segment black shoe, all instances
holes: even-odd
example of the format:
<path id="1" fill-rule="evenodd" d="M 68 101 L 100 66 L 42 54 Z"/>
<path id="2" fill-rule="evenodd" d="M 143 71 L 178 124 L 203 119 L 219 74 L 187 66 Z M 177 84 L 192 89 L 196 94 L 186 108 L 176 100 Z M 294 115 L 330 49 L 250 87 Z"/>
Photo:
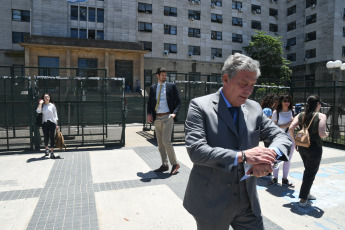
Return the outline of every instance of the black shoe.
<path id="1" fill-rule="evenodd" d="M 296 186 L 292 183 L 290 183 L 288 179 L 284 179 L 283 177 L 282 181 L 282 185 L 285 186 L 293 188 Z"/>
<path id="2" fill-rule="evenodd" d="M 45 152 L 45 156 L 49 156 L 49 149 L 46 149 Z"/>
<path id="3" fill-rule="evenodd" d="M 160 168 L 154 170 L 154 172 L 161 172 L 168 171 L 169 170 L 169 166 L 165 165 L 161 165 L 163 166 L 160 166 Z"/>
<path id="4" fill-rule="evenodd" d="M 277 178 L 273 178 L 272 180 L 268 182 L 268 185 L 272 185 L 277 184 Z"/>
<path id="5" fill-rule="evenodd" d="M 50 157 L 51 159 L 55 159 L 56 158 L 54 154 L 55 153 L 51 153 Z"/>

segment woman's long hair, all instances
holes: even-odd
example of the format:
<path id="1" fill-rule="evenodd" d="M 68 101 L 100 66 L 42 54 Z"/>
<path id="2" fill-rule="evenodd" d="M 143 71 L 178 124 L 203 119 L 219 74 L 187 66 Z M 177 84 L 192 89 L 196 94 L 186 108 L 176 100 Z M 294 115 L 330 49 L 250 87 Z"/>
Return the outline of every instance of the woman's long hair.
<path id="1" fill-rule="evenodd" d="M 288 108 L 289 110 L 293 110 L 293 104 L 292 97 L 290 95 L 286 94 L 282 95 L 279 98 L 278 104 L 276 109 L 277 111 L 277 113 L 282 112 L 282 107 L 283 109 L 282 104 L 283 100 L 285 100 L 285 99 L 290 101 L 289 107 Z"/>
<path id="2" fill-rule="evenodd" d="M 48 95 L 50 98 L 49 102 L 53 104 L 55 104 L 52 97 L 50 93 L 44 93 L 41 97 L 41 98 L 44 102 L 44 95 Z"/>
<path id="3" fill-rule="evenodd" d="M 305 108 L 304 119 L 303 117 L 302 125 L 303 127 L 307 127 L 309 124 L 309 123 L 313 116 L 313 112 L 315 112 L 319 102 L 320 104 L 321 102 L 321 98 L 315 95 L 312 95 L 308 97 L 307 102 Z"/>

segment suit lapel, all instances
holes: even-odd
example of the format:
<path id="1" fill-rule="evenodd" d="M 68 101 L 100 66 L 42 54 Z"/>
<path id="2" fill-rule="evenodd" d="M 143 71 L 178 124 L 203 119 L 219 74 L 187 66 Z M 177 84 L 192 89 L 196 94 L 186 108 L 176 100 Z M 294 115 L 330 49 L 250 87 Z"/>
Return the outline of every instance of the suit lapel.
<path id="1" fill-rule="evenodd" d="M 234 123 L 233 119 L 223 98 L 220 93 L 220 89 L 215 95 L 215 97 L 213 101 L 214 105 L 214 107 L 213 107 L 215 111 L 218 115 L 226 124 L 236 135 L 238 135 L 237 133 L 236 126 Z"/>

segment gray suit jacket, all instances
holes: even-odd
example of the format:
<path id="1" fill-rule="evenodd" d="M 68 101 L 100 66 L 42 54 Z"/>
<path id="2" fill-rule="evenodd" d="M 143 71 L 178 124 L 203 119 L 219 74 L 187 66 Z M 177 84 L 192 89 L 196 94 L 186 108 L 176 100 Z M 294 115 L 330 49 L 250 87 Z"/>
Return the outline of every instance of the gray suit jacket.
<path id="1" fill-rule="evenodd" d="M 245 104 L 241 105 L 238 116 L 239 128 L 238 134 L 230 113 L 223 98 L 219 89 L 216 93 L 193 99 L 190 103 L 187 117 L 185 125 L 185 143 L 190 158 L 194 164 L 189 179 L 184 199 L 184 207 L 194 216 L 206 222 L 211 223 L 217 222 L 220 218 L 229 200 L 232 188 L 236 185 L 233 171 L 237 168 L 234 164 L 235 159 L 239 150 L 246 150 L 258 146 L 260 139 L 265 140 L 271 143 L 270 147 L 276 147 L 280 149 L 284 155 L 279 160 L 287 160 L 291 143 L 291 141 L 285 132 L 280 129 L 268 118 L 264 115 L 260 106 L 257 102 L 248 99 Z M 245 181 L 248 194 L 255 216 L 261 216 L 261 211 L 256 189 L 256 177 L 250 177 Z"/>

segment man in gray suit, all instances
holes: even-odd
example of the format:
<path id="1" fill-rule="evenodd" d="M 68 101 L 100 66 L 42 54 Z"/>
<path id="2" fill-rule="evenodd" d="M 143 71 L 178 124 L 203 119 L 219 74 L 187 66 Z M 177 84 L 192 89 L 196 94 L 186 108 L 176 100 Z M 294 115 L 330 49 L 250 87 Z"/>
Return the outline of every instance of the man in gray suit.
<path id="1" fill-rule="evenodd" d="M 264 229 L 256 187 L 256 178 L 266 175 L 273 170 L 273 164 L 277 159 L 286 161 L 288 157 L 291 141 L 285 132 L 281 131 L 273 122 L 264 115 L 260 106 L 257 102 L 248 99 L 252 92 L 257 79 L 260 75 L 259 62 L 241 54 L 236 53 L 227 59 L 222 70 L 222 76 L 223 86 L 216 93 L 193 99 L 190 104 L 185 126 L 185 143 L 190 158 L 194 164 L 189 179 L 184 199 L 184 206 L 196 219 L 198 230 L 208 230 L 229 229 L 229 224 L 235 229 Z M 265 140 L 271 143 L 268 148 L 258 146 L 260 140 Z M 241 180 L 245 174 L 251 175 L 247 179 Z M 246 174 L 245 169 L 249 169 Z"/>

